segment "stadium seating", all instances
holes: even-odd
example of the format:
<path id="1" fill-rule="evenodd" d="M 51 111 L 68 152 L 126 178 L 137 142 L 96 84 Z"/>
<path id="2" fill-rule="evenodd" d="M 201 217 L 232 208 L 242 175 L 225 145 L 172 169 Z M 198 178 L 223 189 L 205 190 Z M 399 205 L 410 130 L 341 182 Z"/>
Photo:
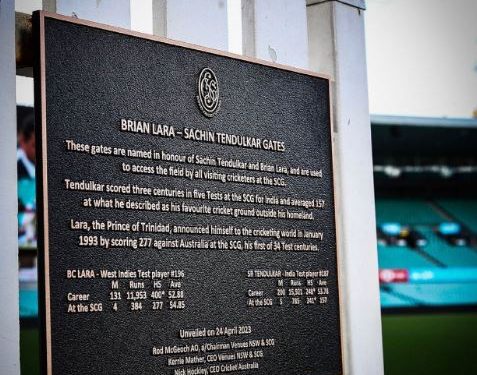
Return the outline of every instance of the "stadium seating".
<path id="1" fill-rule="evenodd" d="M 36 318 L 38 315 L 38 292 L 37 288 L 26 288 L 21 286 L 19 296 L 19 300 L 20 318 Z"/>
<path id="2" fill-rule="evenodd" d="M 438 260 L 446 266 L 451 267 L 455 267 L 466 266 L 473 267 L 477 266 L 477 253 L 476 249 L 464 246 L 465 247 L 456 247 L 451 245 L 436 235 L 431 227 L 427 226 L 417 226 L 417 228 L 428 240 L 428 246 L 422 249 L 426 253 Z"/>
<path id="3" fill-rule="evenodd" d="M 470 230 L 475 233 L 477 233 L 477 200 L 461 199 L 441 199 L 437 201 L 438 205 L 455 217 Z"/>
<path id="4" fill-rule="evenodd" d="M 389 222 L 399 222 L 399 223 L 412 225 L 417 224 L 436 224 L 446 219 L 434 209 L 429 202 L 419 199 L 376 199 L 376 214 L 378 223 Z"/>
<path id="5" fill-rule="evenodd" d="M 392 290 L 392 295 L 395 295 L 402 299 L 407 297 L 410 304 L 412 307 L 411 301 L 415 301 L 414 306 L 428 305 L 432 306 L 453 305 L 458 305 L 475 304 L 477 300 L 477 283 L 455 283 L 451 284 L 393 284 L 391 288 Z M 382 302 L 384 302 L 381 294 Z"/>
<path id="6" fill-rule="evenodd" d="M 378 250 L 379 268 L 401 268 L 435 266 L 435 264 L 421 255 L 413 249 L 408 247 L 388 246 L 378 245 Z"/>
<path id="7" fill-rule="evenodd" d="M 409 246 L 401 246 L 378 244 L 379 269 L 398 269 L 407 270 L 418 269 L 432 273 L 440 269 L 477 268 L 477 249 L 471 245 L 463 246 L 454 246 L 436 233 L 436 229 L 439 224 L 452 220 L 462 225 L 469 230 L 469 236 L 477 236 L 477 200 L 442 199 L 433 201 L 423 199 L 377 198 L 376 203 L 377 222 L 379 226 L 385 223 L 398 223 L 404 226 L 408 226 L 417 231 L 427 239 L 427 244 L 419 249 L 415 249 Z M 389 282 L 381 285 L 381 303 L 383 308 L 401 308 L 425 306 L 448 306 L 477 304 L 477 282 L 471 281 L 433 283 L 412 280 L 404 282 Z"/>

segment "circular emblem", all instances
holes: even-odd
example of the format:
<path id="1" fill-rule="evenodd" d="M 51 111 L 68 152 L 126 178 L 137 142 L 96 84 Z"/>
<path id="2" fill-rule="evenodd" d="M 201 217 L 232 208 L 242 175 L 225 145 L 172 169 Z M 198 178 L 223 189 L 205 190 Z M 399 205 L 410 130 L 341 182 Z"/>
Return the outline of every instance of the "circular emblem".
<path id="1" fill-rule="evenodd" d="M 214 72 L 209 68 L 204 68 L 200 73 L 198 83 L 198 92 L 197 99 L 198 105 L 203 114 L 207 117 L 212 117 L 216 114 L 220 107 L 221 102 L 219 98 L 219 87 L 217 78 Z"/>

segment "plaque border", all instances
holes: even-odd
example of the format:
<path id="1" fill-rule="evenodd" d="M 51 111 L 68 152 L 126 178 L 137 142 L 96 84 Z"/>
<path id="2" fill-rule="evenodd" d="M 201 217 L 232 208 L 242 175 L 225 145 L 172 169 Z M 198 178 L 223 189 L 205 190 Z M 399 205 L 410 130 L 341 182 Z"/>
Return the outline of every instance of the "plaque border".
<path id="1" fill-rule="evenodd" d="M 342 296 L 341 253 L 341 239 L 337 218 L 339 193 L 337 189 L 336 174 L 338 163 L 337 151 L 334 139 L 333 93 L 332 86 L 334 80 L 330 75 L 296 67 L 271 62 L 253 57 L 245 56 L 189 43 L 109 25 L 62 15 L 46 11 L 41 10 L 33 12 L 34 65 L 35 118 L 36 122 L 35 132 L 37 141 L 37 176 L 41 176 L 41 180 L 37 178 L 37 207 L 40 213 L 38 217 L 38 251 L 39 295 L 40 345 L 40 373 L 46 375 L 52 375 L 51 322 L 49 259 L 49 234 L 47 140 L 46 117 L 46 64 L 45 41 L 45 19 L 47 18 L 115 33 L 184 48 L 268 67 L 327 80 L 328 84 L 329 118 L 330 134 L 330 153 L 331 161 L 334 211 L 336 258 L 337 292 L 340 339 L 340 351 L 341 373 L 335 375 L 340 375 L 348 373 L 346 366 L 347 360 L 346 338 L 344 326 L 346 315 L 345 308 L 341 305 Z"/>

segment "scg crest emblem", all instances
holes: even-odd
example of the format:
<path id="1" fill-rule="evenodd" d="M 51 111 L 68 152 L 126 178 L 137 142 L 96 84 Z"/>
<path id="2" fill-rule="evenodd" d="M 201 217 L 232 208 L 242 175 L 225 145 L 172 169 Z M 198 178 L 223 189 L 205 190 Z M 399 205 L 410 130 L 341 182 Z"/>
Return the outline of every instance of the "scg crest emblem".
<path id="1" fill-rule="evenodd" d="M 200 109 L 205 116 L 210 118 L 214 116 L 220 108 L 221 103 L 220 98 L 219 86 L 217 78 L 214 72 L 209 68 L 204 68 L 200 73 L 198 83 L 198 89 L 197 102 Z"/>

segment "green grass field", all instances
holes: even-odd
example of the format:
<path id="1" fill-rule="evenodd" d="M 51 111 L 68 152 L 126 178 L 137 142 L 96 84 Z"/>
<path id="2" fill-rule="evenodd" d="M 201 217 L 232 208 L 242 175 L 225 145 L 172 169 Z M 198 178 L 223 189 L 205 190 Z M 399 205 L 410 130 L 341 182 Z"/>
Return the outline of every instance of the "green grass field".
<path id="1" fill-rule="evenodd" d="M 34 328 L 21 328 L 20 335 L 20 351 L 21 371 L 21 375 L 39 375 L 39 336 L 38 329 Z"/>
<path id="2" fill-rule="evenodd" d="M 386 375 L 472 375 L 477 374 L 477 313 L 455 313 L 439 314 L 400 315 L 386 315 L 382 318 L 385 372 Z"/>

